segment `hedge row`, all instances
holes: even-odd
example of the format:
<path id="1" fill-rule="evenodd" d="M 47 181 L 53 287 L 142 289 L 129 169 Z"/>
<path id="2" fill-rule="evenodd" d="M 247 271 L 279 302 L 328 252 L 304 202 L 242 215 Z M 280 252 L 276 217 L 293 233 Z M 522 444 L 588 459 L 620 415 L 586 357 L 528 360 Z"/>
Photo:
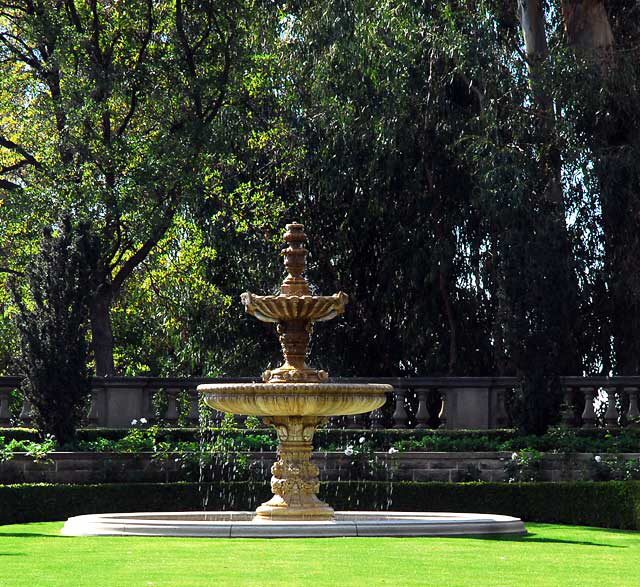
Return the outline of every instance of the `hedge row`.
<path id="1" fill-rule="evenodd" d="M 485 483 L 450 484 L 446 483 L 387 482 L 328 482 L 321 485 L 321 497 L 338 510 L 451 511 L 505 514 L 520 517 L 525 521 L 570 524 L 640 530 L 640 481 L 618 482 L 527 483 L 519 484 Z M 63 520 L 70 516 L 96 512 L 201 510 L 206 495 L 206 510 L 228 509 L 251 510 L 270 496 L 268 483 L 258 482 L 223 482 L 198 485 L 194 483 L 70 485 L 30 484 L 0 486 L 0 524 Z"/>
<path id="2" fill-rule="evenodd" d="M 447 450 L 493 450 L 496 443 L 510 443 L 516 449 L 529 447 L 542 451 L 558 449 L 574 452 L 607 452 L 608 447 L 613 452 L 637 452 L 640 448 L 640 430 L 627 428 L 619 430 L 591 429 L 593 430 L 571 429 L 564 432 L 552 432 L 540 437 L 528 437 L 520 436 L 513 430 L 417 430 L 413 429 L 401 430 L 389 429 L 369 430 L 321 429 L 316 432 L 314 444 L 318 447 L 338 446 L 342 447 L 353 443 L 358 436 L 364 435 L 373 447 L 384 449 L 405 441 L 421 442 L 426 439 L 438 446 L 443 441 L 449 441 Z M 79 429 L 78 434 L 78 441 L 95 441 L 101 438 L 113 441 L 120 440 L 130 432 L 129 428 L 117 429 L 97 428 L 93 429 Z M 157 439 L 161 441 L 178 442 L 199 440 L 200 430 L 196 428 L 163 428 L 158 429 Z M 0 428 L 0 437 L 4 437 L 7 442 L 12 439 L 36 441 L 38 437 L 37 430 L 26 428 Z M 272 428 L 260 429 L 211 430 L 211 434 L 221 434 L 239 437 L 246 435 L 267 435 L 275 439 L 275 433 Z"/>

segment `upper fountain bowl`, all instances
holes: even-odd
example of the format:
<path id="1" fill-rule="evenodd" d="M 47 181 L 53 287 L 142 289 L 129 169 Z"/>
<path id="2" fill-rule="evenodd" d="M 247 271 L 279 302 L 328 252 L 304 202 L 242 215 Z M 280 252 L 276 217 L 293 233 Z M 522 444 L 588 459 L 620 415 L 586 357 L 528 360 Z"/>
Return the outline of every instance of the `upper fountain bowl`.
<path id="1" fill-rule="evenodd" d="M 276 323 L 286 321 L 299 320 L 307 322 L 317 322 L 329 320 L 343 313 L 349 297 L 342 292 L 330 296 L 292 295 L 285 294 L 261 296 L 247 292 L 241 295 L 241 299 L 248 313 L 253 315 L 261 321 Z"/>

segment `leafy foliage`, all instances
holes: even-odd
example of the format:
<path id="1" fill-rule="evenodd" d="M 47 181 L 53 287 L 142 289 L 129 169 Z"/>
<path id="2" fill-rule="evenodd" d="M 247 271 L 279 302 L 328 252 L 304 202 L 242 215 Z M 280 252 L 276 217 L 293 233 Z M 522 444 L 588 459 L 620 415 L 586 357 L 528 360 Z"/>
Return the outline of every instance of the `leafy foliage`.
<path id="1" fill-rule="evenodd" d="M 254 375 L 280 361 L 273 329 L 244 317 L 237 299 L 242 290 L 271 294 L 280 278 L 276 246 L 285 219 L 306 223 L 311 253 L 309 276 L 318 292 L 329 294 L 342 289 L 352 297 L 344 318 L 317 326 L 310 362 L 340 375 L 517 375 L 521 380 L 513 407 L 520 430 L 541 435 L 560 413 L 559 374 L 638 374 L 640 351 L 640 288 L 638 281 L 639 115 L 637 1 L 603 3 L 615 43 L 605 50 L 575 45 L 566 22 L 571 2 L 541 2 L 547 49 L 534 59 L 526 54 L 515 2 L 460 0 L 453 2 L 366 1 L 244 2 L 65 3 L 67 10 L 13 0 L 1 20 L 2 72 L 7 82 L 0 91 L 0 153 L 3 185 L 0 250 L 12 252 L 2 271 L 20 271 L 34 251 L 33 227 L 50 221 L 54 211 L 70 204 L 87 212 L 103 236 L 98 279 L 105 336 L 105 309 L 113 320 L 116 365 L 127 374 Z M 0 357 L 5 369 L 15 349 L 15 332 L 0 323 Z M 0 293 L 3 316 L 14 311 Z"/>

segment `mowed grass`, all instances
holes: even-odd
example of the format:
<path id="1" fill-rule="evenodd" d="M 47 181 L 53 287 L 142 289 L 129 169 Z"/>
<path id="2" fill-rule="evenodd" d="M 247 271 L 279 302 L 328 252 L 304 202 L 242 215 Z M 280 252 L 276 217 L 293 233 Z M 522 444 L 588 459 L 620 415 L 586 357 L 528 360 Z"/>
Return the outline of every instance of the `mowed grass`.
<path id="1" fill-rule="evenodd" d="M 516 538 L 397 538 L 239 539 L 115 537 L 65 537 L 58 535 L 62 523 L 37 523 L 33 524 L 0 526 L 0 587 L 213 587 L 384 586 L 547 587 L 640 587 L 640 533 L 591 528 L 527 523 L 530 535 Z"/>

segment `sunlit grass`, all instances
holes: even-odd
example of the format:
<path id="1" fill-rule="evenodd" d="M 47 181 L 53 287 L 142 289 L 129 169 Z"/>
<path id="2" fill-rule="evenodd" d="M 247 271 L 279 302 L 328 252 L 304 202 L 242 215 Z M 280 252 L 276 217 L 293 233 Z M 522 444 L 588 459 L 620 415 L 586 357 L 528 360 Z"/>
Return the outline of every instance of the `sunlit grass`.
<path id="1" fill-rule="evenodd" d="M 37 523 L 33 524 L 0 526 L 0 587 L 152 587 L 210 587 L 387 586 L 399 587 L 424 585 L 490 587 L 525 586 L 636 587 L 640 586 L 640 533 L 590 528 L 527 523 L 530 534 L 524 537 L 506 538 L 376 538 L 244 539 L 114 537 L 65 537 L 58 535 L 62 523 Z"/>

